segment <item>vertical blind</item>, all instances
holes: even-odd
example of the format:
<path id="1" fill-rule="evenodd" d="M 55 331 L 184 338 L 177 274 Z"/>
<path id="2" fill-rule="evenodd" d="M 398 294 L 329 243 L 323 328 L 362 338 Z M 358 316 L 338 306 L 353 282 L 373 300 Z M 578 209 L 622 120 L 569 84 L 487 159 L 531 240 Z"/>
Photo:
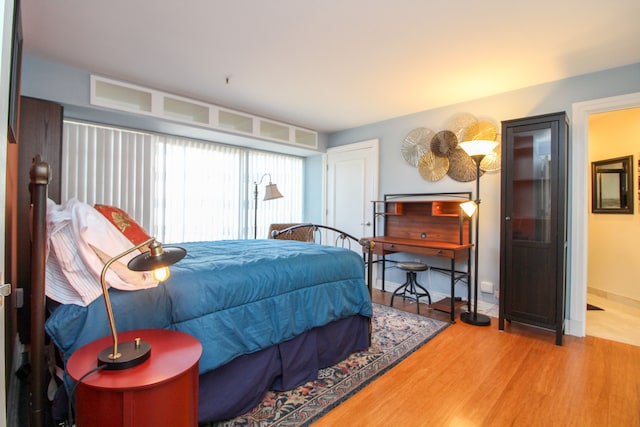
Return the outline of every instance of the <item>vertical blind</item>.
<path id="1" fill-rule="evenodd" d="M 76 198 L 89 204 L 101 203 L 119 207 L 126 211 L 152 235 L 165 243 L 193 241 L 233 239 L 254 237 L 254 218 L 257 214 L 257 238 L 266 238 L 269 224 L 275 222 L 299 222 L 302 217 L 302 192 L 303 160 L 297 157 L 271 153 L 168 135 L 153 134 L 69 120 L 65 120 L 63 133 L 62 178 L 62 201 Z M 267 176 L 258 188 L 259 197 L 256 205 L 254 198 L 255 184 L 267 172 L 285 197 L 269 201 L 262 201 Z"/>
<path id="2" fill-rule="evenodd" d="M 78 123 L 64 122 L 63 139 L 61 197 L 63 201 L 75 198 L 91 205 L 98 203 L 117 206 L 129 213 L 136 221 L 148 231 L 152 231 L 153 219 L 151 208 L 156 191 L 152 176 L 151 161 L 155 147 L 152 141 L 152 135 L 135 132 Z"/>

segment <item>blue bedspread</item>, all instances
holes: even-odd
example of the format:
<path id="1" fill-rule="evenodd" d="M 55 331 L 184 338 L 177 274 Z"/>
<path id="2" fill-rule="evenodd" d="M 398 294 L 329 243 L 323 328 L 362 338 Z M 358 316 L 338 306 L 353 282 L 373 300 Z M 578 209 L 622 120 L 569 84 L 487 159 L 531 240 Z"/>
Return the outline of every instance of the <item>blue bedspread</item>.
<path id="1" fill-rule="evenodd" d="M 203 346 L 203 353 L 199 367 L 201 373 L 214 369 L 243 354 L 249 354 L 290 339 L 310 329 L 356 314 L 370 317 L 372 313 L 371 302 L 364 278 L 363 258 L 351 250 L 302 242 L 281 240 L 243 240 L 234 241 L 197 242 L 181 244 L 188 252 L 187 256 L 171 268 L 171 278 L 157 287 L 133 292 L 110 290 L 111 300 L 118 331 L 151 328 L 168 328 L 188 333 L 200 340 Z M 110 334 L 104 302 L 102 297 L 86 307 L 74 305 L 63 305 L 56 308 L 46 323 L 46 330 L 63 354 L 66 361 L 75 350 L 100 337 Z"/>

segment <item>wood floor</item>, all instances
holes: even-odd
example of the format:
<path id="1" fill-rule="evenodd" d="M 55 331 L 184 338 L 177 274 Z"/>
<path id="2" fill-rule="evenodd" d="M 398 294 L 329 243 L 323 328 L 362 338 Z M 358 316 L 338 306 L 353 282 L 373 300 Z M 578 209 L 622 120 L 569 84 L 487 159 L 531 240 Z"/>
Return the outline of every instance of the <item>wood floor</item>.
<path id="1" fill-rule="evenodd" d="M 586 314 L 586 334 L 590 336 L 598 337 L 635 345 L 640 347 L 640 307 L 630 303 L 623 303 L 594 293 L 588 292 L 587 297 L 587 302 L 603 309 L 604 310 L 588 310 Z"/>
<path id="2" fill-rule="evenodd" d="M 326 426 L 493 426 L 598 426 L 640 426 L 640 347 L 593 337 L 579 338 L 565 335 L 563 346 L 556 346 L 552 332 L 513 323 L 503 333 L 497 329 L 497 319 L 488 327 L 469 326 L 459 320 L 395 367 L 313 424 L 317 427 Z M 386 302 L 389 295 L 374 290 L 374 302 Z M 448 316 L 426 309 L 421 306 L 421 313 L 442 319 Z M 415 312 L 415 304 L 404 309 Z"/>

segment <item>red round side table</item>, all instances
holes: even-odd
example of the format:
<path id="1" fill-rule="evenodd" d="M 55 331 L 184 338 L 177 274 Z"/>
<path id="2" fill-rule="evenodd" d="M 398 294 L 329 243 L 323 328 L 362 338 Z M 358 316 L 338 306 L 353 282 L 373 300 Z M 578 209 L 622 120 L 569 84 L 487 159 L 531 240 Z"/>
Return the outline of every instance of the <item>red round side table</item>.
<path id="1" fill-rule="evenodd" d="M 131 341 L 138 337 L 152 345 L 150 358 L 141 364 L 132 368 L 121 370 L 103 370 L 87 375 L 75 389 L 76 426 L 99 427 L 129 426 L 133 427 L 182 426 L 198 426 L 198 363 L 203 350 L 199 341 L 190 335 L 176 331 L 161 329 L 147 329 L 118 333 L 119 342 Z M 67 363 L 67 371 L 76 382 L 88 372 L 97 367 L 97 357 L 99 352 L 113 343 L 112 336 L 107 336 L 87 344 L 72 354 Z"/>

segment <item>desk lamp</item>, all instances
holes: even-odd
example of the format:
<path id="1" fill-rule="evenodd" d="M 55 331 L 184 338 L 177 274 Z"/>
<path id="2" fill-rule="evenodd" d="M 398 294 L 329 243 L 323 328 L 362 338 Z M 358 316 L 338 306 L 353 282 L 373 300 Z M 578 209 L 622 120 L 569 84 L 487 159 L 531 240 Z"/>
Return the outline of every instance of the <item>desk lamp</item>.
<path id="1" fill-rule="evenodd" d="M 490 318 L 483 314 L 477 313 L 478 289 L 478 273 L 479 251 L 479 226 L 480 196 L 480 163 L 485 156 L 492 152 L 498 143 L 490 140 L 473 140 L 460 143 L 460 147 L 474 160 L 476 167 L 476 185 L 475 216 L 475 244 L 474 252 L 475 256 L 474 263 L 474 303 L 473 312 L 467 312 L 461 313 L 460 318 L 463 322 L 477 326 L 486 326 L 490 325 Z"/>
<path id="2" fill-rule="evenodd" d="M 127 266 L 132 271 L 153 271 L 154 278 L 159 281 L 165 281 L 169 276 L 169 266 L 181 260 L 186 254 L 186 250 L 179 247 L 167 247 L 163 249 L 161 243 L 152 238 L 135 246 L 112 258 L 105 264 L 102 270 L 100 279 L 107 313 L 113 338 L 113 346 L 107 347 L 98 354 L 98 366 L 104 365 L 106 370 L 123 370 L 139 365 L 150 357 L 151 348 L 150 344 L 137 337 L 134 341 L 124 342 L 119 346 L 114 317 L 110 301 L 106 279 L 107 272 L 113 263 L 125 256 L 145 246 L 149 246 L 149 251 L 143 253 L 130 260 Z"/>

